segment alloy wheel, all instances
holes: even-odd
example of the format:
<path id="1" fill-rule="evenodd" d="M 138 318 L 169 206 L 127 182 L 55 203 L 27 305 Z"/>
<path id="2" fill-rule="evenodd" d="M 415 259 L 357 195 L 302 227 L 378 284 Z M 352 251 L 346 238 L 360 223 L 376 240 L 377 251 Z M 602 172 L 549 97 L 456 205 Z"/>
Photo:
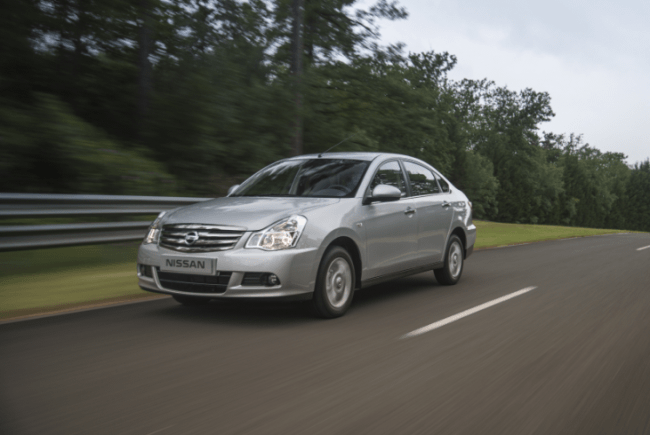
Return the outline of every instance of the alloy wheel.
<path id="1" fill-rule="evenodd" d="M 346 302 L 350 296 L 352 289 L 352 273 L 351 268 L 347 261 L 341 257 L 337 257 L 329 265 L 326 276 L 325 288 L 327 297 L 330 304 L 335 308 L 341 308 Z"/>

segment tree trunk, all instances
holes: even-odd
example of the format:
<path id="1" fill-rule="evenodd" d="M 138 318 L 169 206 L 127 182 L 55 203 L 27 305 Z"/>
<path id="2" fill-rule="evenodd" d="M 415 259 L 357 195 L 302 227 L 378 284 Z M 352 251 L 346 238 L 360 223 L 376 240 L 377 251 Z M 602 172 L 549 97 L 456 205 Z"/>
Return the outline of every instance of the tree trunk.
<path id="1" fill-rule="evenodd" d="M 78 5 L 78 11 L 77 9 L 78 18 L 75 25 L 73 41 L 74 47 L 74 51 L 72 61 L 72 83 L 75 85 L 74 96 L 75 103 L 78 103 L 79 91 L 79 85 L 81 82 L 80 72 L 81 68 L 82 56 L 85 51 L 85 47 L 82 38 L 87 25 L 86 22 L 87 16 L 85 7 L 86 3 L 82 0 Z"/>
<path id="2" fill-rule="evenodd" d="M 293 125 L 292 146 L 292 155 L 299 155 L 303 153 L 303 116 L 302 112 L 303 100 L 302 87 L 303 65 L 303 28 L 304 0 L 293 0 L 292 9 L 293 22 L 292 29 L 291 72 L 293 76 L 294 96 L 294 106 L 295 112 Z"/>
<path id="3" fill-rule="evenodd" d="M 149 105 L 152 83 L 152 69 L 149 57 L 152 51 L 152 26 L 151 5 L 150 0 L 139 0 L 141 23 L 139 30 L 139 38 L 138 56 L 139 70 L 138 85 L 137 108 L 137 134 L 142 141 L 143 132 L 146 119 L 149 109 Z"/>
<path id="4" fill-rule="evenodd" d="M 57 48 L 57 57 L 55 71 L 55 88 L 58 95 L 65 95 L 67 90 L 67 84 L 69 81 L 66 65 L 67 61 L 67 55 L 65 46 L 65 42 L 68 38 L 69 29 L 66 23 L 70 10 L 69 4 L 67 0 L 63 0 L 59 2 L 57 9 L 57 22 L 55 24 L 59 31 L 59 42 Z"/>

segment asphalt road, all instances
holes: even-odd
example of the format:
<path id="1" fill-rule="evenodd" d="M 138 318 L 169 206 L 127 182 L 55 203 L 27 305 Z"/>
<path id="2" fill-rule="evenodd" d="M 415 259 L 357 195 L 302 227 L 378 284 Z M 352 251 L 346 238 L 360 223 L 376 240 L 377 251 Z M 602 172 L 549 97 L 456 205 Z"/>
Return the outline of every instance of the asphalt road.
<path id="1" fill-rule="evenodd" d="M 461 283 L 454 287 L 440 287 L 430 272 L 357 292 L 351 311 L 343 318 L 328 321 L 313 319 L 302 304 L 279 305 L 218 303 L 199 309 L 182 307 L 169 299 L 0 325 L 0 434 L 514 434 L 650 434 L 650 249 L 636 250 L 650 244 L 650 235 L 626 234 L 557 241 L 476 252 L 467 262 Z M 402 336 L 417 329 L 531 286 L 535 289 L 409 339 Z"/>

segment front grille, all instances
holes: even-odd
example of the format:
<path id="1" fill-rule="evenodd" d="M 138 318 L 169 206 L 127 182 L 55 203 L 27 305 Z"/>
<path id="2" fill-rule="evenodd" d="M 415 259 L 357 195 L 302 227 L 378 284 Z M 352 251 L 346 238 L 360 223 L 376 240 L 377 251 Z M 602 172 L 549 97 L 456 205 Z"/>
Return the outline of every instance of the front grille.
<path id="1" fill-rule="evenodd" d="M 158 278 L 162 287 L 166 289 L 194 293 L 223 293 L 226 291 L 232 272 L 221 272 L 217 275 L 206 276 L 206 275 L 187 274 L 164 272 L 157 269 Z"/>
<path id="2" fill-rule="evenodd" d="M 160 246 L 170 249 L 183 252 L 201 252 L 222 251 L 232 249 L 236 244 L 245 232 L 245 228 L 230 226 L 222 226 L 195 224 L 172 224 L 163 226 L 160 242 Z"/>

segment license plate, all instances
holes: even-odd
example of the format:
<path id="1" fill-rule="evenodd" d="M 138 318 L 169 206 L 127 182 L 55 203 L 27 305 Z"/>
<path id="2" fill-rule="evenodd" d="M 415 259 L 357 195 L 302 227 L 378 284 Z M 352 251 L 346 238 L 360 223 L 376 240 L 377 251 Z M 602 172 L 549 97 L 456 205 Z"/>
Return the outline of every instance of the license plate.
<path id="1" fill-rule="evenodd" d="M 213 275 L 216 269 L 216 259 L 179 256 L 163 256 L 163 261 L 160 267 L 160 271 L 207 275 Z"/>

